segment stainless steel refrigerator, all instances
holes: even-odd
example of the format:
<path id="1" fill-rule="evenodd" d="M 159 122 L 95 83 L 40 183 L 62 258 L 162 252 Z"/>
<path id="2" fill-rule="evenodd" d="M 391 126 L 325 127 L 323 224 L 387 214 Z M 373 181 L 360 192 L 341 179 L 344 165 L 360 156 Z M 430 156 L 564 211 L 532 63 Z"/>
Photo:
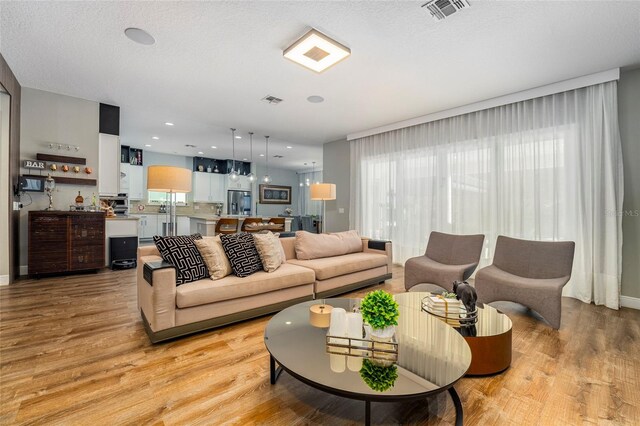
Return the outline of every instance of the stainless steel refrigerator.
<path id="1" fill-rule="evenodd" d="M 250 216 L 251 214 L 252 199 L 251 192 L 247 191 L 232 190 L 228 190 L 227 203 L 227 214 L 234 215 L 241 215 Z"/>

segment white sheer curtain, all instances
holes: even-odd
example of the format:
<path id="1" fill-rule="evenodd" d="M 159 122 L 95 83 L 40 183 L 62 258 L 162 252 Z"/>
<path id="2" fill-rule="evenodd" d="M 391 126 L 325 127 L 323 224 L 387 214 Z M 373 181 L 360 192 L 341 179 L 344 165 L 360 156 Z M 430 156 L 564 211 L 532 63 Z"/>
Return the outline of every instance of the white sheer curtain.
<path id="1" fill-rule="evenodd" d="M 572 279 L 564 290 L 564 295 L 618 309 L 621 269 L 621 216 L 623 189 L 621 150 L 617 116 L 617 82 L 609 82 L 358 139 L 351 142 L 351 223 L 362 235 L 392 240 L 394 245 L 394 261 L 400 263 L 411 257 L 424 253 L 429 233 L 433 230 L 459 234 L 482 233 L 487 236 L 480 267 L 490 264 L 497 235 L 536 240 L 573 240 L 576 246 Z"/>
<path id="2" fill-rule="evenodd" d="M 318 216 L 322 215 L 322 201 L 315 201 L 310 199 L 310 185 L 314 183 L 318 183 L 322 182 L 322 171 L 315 171 L 313 172 L 308 172 L 298 173 L 299 187 L 300 185 L 298 196 L 298 210 L 300 215 L 314 215 Z"/>

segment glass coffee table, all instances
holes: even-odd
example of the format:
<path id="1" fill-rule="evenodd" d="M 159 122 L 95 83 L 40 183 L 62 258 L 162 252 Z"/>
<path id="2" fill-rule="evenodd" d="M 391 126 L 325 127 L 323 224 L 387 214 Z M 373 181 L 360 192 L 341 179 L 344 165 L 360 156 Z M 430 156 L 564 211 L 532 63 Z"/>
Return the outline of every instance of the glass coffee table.
<path id="1" fill-rule="evenodd" d="M 465 339 L 453 328 L 421 310 L 421 298 L 414 293 L 402 293 L 394 296 L 400 308 L 396 337 L 398 348 L 397 363 L 392 363 L 345 355 L 327 353 L 327 328 L 316 328 L 309 323 L 309 308 L 319 301 L 305 302 L 285 309 L 274 316 L 267 324 L 264 339 L 266 347 L 270 354 L 271 384 L 275 384 L 281 372 L 285 371 L 300 381 L 328 393 L 365 402 L 365 424 L 371 424 L 370 408 L 372 402 L 392 402 L 424 399 L 448 390 L 454 404 L 456 413 L 456 425 L 462 425 L 463 411 L 460 400 L 453 386 L 468 371 L 471 361 L 471 351 Z M 348 312 L 359 306 L 360 299 L 341 299 L 326 299 L 323 303 L 344 309 Z"/>

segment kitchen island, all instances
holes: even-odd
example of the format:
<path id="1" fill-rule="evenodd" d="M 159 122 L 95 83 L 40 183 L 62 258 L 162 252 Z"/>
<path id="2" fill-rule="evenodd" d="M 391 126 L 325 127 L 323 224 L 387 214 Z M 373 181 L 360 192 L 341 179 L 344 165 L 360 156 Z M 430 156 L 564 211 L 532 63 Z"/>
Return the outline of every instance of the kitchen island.
<path id="1" fill-rule="evenodd" d="M 215 236 L 215 228 L 219 218 L 238 218 L 238 227 L 237 231 L 240 232 L 244 219 L 250 216 L 225 215 L 221 216 L 209 215 L 190 215 L 190 233 L 199 233 L 204 236 Z M 285 221 L 284 232 L 290 232 L 291 230 L 292 217 L 284 217 Z M 271 218 L 270 216 L 268 217 L 262 217 L 264 223 L 268 223 Z"/>

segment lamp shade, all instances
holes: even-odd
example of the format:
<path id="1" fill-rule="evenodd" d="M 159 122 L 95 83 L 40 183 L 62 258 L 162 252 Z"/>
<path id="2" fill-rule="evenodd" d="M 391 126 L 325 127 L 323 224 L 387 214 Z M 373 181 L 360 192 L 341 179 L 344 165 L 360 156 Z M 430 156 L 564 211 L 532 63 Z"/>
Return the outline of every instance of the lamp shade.
<path id="1" fill-rule="evenodd" d="M 170 166 L 166 166 L 154 165 L 147 168 L 147 190 L 161 192 L 187 193 L 192 191 L 192 173 L 189 169 Z"/>
<path id="2" fill-rule="evenodd" d="M 336 185 L 327 183 L 319 183 L 317 184 L 312 184 L 310 187 L 310 192 L 311 200 L 336 200 Z"/>

